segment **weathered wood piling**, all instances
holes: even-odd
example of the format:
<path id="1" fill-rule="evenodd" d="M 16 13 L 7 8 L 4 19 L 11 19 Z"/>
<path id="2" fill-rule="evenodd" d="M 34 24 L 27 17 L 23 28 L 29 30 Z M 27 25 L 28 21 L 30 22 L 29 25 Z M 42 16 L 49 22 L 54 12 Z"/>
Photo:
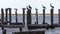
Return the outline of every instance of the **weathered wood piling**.
<path id="1" fill-rule="evenodd" d="M 8 13 L 7 9 L 8 11 L 7 7 L 5 10 L 6 16 L 6 23 L 8 20 Z"/>
<path id="2" fill-rule="evenodd" d="M 51 26 L 53 26 L 53 7 L 51 10 Z"/>
<path id="3" fill-rule="evenodd" d="M 43 6 L 43 24 L 45 24 L 45 9 L 47 8 Z"/>
<path id="4" fill-rule="evenodd" d="M 11 8 L 7 8 L 5 9 L 6 13 L 6 23 L 8 20 L 8 10 L 9 12 L 9 23 L 11 23 Z"/>
<path id="5" fill-rule="evenodd" d="M 1 8 L 1 20 L 2 30 L 4 30 L 3 24 L 4 22 L 4 10 L 5 9 Z"/>
<path id="6" fill-rule="evenodd" d="M 16 19 L 16 23 L 18 23 L 17 13 L 17 9 L 15 7 L 15 11 Z"/>
<path id="7" fill-rule="evenodd" d="M 31 11 L 32 7 L 29 5 L 29 9 L 27 6 L 27 25 L 31 24 Z"/>
<path id="8" fill-rule="evenodd" d="M 35 8 L 36 12 L 36 23 L 34 24 L 38 24 L 38 10 L 39 9 Z"/>
<path id="9" fill-rule="evenodd" d="M 57 10 L 59 11 L 58 14 L 59 12 L 58 16 L 59 20 L 58 18 L 59 22 L 60 25 L 60 9 Z"/>
<path id="10" fill-rule="evenodd" d="M 9 23 L 11 23 L 11 10 L 13 9 L 9 8 L 8 7 L 9 13 Z"/>
<path id="11" fill-rule="evenodd" d="M 23 22 L 25 25 L 25 8 L 22 8 L 23 12 Z"/>
<path id="12" fill-rule="evenodd" d="M 4 29 L 3 32 L 3 34 L 6 34 L 6 29 Z"/>

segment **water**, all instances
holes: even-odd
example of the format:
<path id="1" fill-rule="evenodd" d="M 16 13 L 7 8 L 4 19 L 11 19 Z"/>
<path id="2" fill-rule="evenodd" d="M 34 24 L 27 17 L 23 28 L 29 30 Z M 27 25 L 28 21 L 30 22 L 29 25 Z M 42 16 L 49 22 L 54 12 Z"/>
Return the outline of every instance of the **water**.
<path id="1" fill-rule="evenodd" d="M 49 30 L 46 30 L 46 29 L 36 29 L 36 30 L 45 30 L 45 34 L 60 34 L 60 27 L 58 27 L 54 29 L 49 29 Z M 12 34 L 12 32 L 19 32 L 19 28 L 5 28 L 7 30 L 7 34 Z M 39 24 L 42 24 L 43 21 L 43 16 L 38 16 L 38 22 L 39 22 Z M 50 23 L 51 19 L 50 19 L 50 16 L 47 16 L 45 17 L 46 20 L 45 21 L 46 23 L 48 23 L 48 24 L 52 24 Z M 54 16 L 54 23 L 58 23 L 58 16 L 57 15 L 56 16 Z M 18 22 L 23 22 L 22 20 L 23 20 L 23 17 L 22 16 L 18 16 Z M 35 16 L 32 16 L 32 24 L 34 24 L 35 22 L 37 20 L 35 19 L 36 17 Z M 25 27 L 23 28 L 23 31 L 28 31 L 27 27 L 26 27 L 26 24 L 25 24 Z M 12 16 L 12 22 L 15 22 L 15 16 Z M 2 31 L 0 26 L 0 34 L 2 34 Z M 25 19 L 25 22 L 28 21 Z M 5 19 L 5 16 L 4 19 Z M 9 22 L 9 19 L 8 19 Z M 1 18 L 1 17 L 0 18 Z M 26 18 L 26 17 L 25 18 Z"/>

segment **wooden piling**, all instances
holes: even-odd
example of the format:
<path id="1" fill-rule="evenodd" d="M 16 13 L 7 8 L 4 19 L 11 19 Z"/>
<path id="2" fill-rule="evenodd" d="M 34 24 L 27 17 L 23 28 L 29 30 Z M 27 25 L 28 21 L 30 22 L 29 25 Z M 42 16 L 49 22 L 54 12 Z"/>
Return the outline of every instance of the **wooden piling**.
<path id="1" fill-rule="evenodd" d="M 29 5 L 29 8 L 27 8 L 27 25 L 31 24 L 31 9 L 32 9 Z"/>
<path id="2" fill-rule="evenodd" d="M 53 7 L 51 10 L 51 26 L 53 26 Z"/>
<path id="3" fill-rule="evenodd" d="M 8 20 L 8 13 L 7 8 L 5 9 L 6 15 L 6 23 Z"/>
<path id="4" fill-rule="evenodd" d="M 58 13 L 59 24 L 60 24 L 60 9 L 58 9 L 59 13 L 58 11 L 59 15 Z"/>
<path id="5" fill-rule="evenodd" d="M 43 9 L 43 24 L 45 24 L 45 9 Z"/>
<path id="6" fill-rule="evenodd" d="M 3 33 L 4 34 L 6 34 L 6 30 L 4 28 Z"/>
<path id="7" fill-rule="evenodd" d="M 16 11 L 15 10 L 16 19 L 16 23 L 18 23 L 17 13 L 17 9 L 15 9 Z"/>
<path id="8" fill-rule="evenodd" d="M 36 12 L 36 24 L 38 24 L 38 10 L 39 9 L 35 8 Z"/>
<path id="9" fill-rule="evenodd" d="M 11 23 L 11 8 L 7 8 L 9 11 L 9 23 Z"/>
<path id="10" fill-rule="evenodd" d="M 18 28 L 20 29 L 21 32 L 22 30 L 22 28 Z"/>
<path id="11" fill-rule="evenodd" d="M 2 30 L 4 30 L 3 24 L 4 20 L 4 10 L 5 9 L 1 8 L 1 20 Z"/>
<path id="12" fill-rule="evenodd" d="M 21 8 L 23 9 L 23 22 L 25 25 L 25 8 Z"/>

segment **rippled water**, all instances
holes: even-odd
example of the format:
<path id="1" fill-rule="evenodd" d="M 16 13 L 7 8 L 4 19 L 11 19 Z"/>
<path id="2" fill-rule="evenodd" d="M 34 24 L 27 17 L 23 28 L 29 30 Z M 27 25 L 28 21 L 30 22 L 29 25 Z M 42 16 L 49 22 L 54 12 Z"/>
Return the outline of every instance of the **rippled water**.
<path id="1" fill-rule="evenodd" d="M 38 30 L 45 30 L 45 33 L 46 34 L 60 34 L 60 27 L 56 27 L 58 28 L 46 30 L 47 29 L 35 29 Z M 19 28 L 4 28 L 7 30 L 7 34 L 12 34 L 12 32 L 19 32 Z M 51 21 L 50 16 L 46 16 L 45 19 L 46 19 L 45 22 L 49 24 L 51 24 L 50 21 Z M 39 24 L 41 24 L 43 20 L 43 16 L 38 16 L 38 20 Z M 54 16 L 54 23 L 58 23 L 58 16 Z M 18 16 L 18 22 L 24 22 L 21 20 L 23 20 L 22 16 Z M 36 20 L 35 18 L 37 17 L 33 16 L 32 17 L 32 23 L 33 25 Z M 23 31 L 28 31 L 27 27 L 26 26 L 25 24 L 25 28 L 24 26 Z M 12 22 L 15 22 L 15 16 L 12 16 Z M 0 27 L 0 34 L 2 34 L 2 31 Z M 25 23 L 27 21 L 25 16 Z M 4 18 L 5 20 L 5 17 Z M 9 20 L 9 19 L 8 18 L 8 20 Z"/>

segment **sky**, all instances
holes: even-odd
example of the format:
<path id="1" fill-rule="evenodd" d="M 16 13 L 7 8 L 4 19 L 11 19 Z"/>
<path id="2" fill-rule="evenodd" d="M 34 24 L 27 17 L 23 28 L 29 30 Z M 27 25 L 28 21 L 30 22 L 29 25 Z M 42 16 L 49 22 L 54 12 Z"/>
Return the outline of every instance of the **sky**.
<path id="1" fill-rule="evenodd" d="M 38 13 L 41 14 L 43 13 L 43 10 L 42 10 L 43 8 L 42 7 L 43 4 L 46 7 L 46 12 L 45 12 L 46 14 L 50 14 L 50 9 L 52 8 L 50 7 L 50 2 L 54 6 L 54 14 L 58 14 L 58 9 L 60 9 L 60 0 L 0 0 L 0 9 L 3 8 L 5 9 L 5 8 L 12 8 L 12 11 L 11 11 L 13 15 L 15 12 L 14 8 L 17 8 L 18 9 L 18 14 L 22 14 L 22 8 L 26 8 L 28 5 L 31 5 L 32 8 L 32 14 L 35 14 L 37 12 L 35 10 L 36 7 L 38 9 Z M 4 11 L 4 13 L 6 12 Z M 0 12 L 0 14 L 2 13 Z M 26 13 L 26 11 L 25 12 Z M 0 10 L 1 11 L 1 10 Z"/>

